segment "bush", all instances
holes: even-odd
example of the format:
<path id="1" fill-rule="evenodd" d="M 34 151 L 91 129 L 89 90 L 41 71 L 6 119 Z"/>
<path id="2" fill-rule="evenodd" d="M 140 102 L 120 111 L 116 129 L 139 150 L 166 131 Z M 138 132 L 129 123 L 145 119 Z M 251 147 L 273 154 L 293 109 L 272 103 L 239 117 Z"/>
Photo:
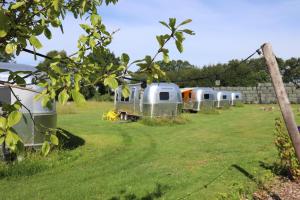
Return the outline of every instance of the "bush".
<path id="1" fill-rule="evenodd" d="M 220 114 L 220 110 L 219 110 L 215 108 L 202 108 L 199 113 L 202 114 Z"/>
<path id="2" fill-rule="evenodd" d="M 300 176 L 300 166 L 296 156 L 296 154 L 286 128 L 281 118 L 276 118 L 275 121 L 275 145 L 277 149 L 280 160 L 280 166 L 282 169 L 282 174 L 286 175 L 291 179 L 295 179 Z"/>
<path id="3" fill-rule="evenodd" d="M 77 106 L 72 103 L 69 102 L 65 105 L 58 105 L 57 109 L 57 113 L 60 114 L 75 114 L 79 113 L 76 111 L 79 110 L 75 107 Z"/>
<path id="4" fill-rule="evenodd" d="M 161 126 L 174 125 L 178 125 L 187 123 L 189 121 L 185 116 L 181 115 L 180 116 L 172 117 L 159 117 L 153 118 L 147 117 L 143 117 L 140 121 L 142 124 L 150 126 Z"/>
<path id="5" fill-rule="evenodd" d="M 244 107 L 244 103 L 239 101 L 235 103 L 235 107 Z"/>
<path id="6" fill-rule="evenodd" d="M 111 94 L 107 94 L 101 95 L 100 93 L 96 93 L 93 98 L 93 100 L 102 102 L 105 101 L 114 101 L 114 96 L 110 95 Z"/>

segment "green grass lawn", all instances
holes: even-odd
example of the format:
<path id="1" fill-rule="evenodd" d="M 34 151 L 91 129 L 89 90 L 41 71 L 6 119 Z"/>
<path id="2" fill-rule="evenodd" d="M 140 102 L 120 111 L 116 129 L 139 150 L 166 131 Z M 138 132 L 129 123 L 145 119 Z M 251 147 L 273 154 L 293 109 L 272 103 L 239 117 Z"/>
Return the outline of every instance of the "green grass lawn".
<path id="1" fill-rule="evenodd" d="M 33 154 L 31 160 L 26 159 L 22 162 L 13 166 L 0 168 L 0 182 L 1 188 L 0 199 L 91 199 L 162 199 L 216 199 L 221 196 L 236 195 L 241 191 L 251 194 L 257 187 L 257 182 L 269 180 L 273 177 L 271 171 L 262 167 L 261 163 L 270 165 L 277 160 L 276 150 L 273 143 L 274 118 L 280 116 L 277 106 L 275 111 L 264 111 L 259 108 L 263 105 L 252 105 L 220 111 L 220 114 L 184 114 L 189 122 L 179 125 L 155 126 L 147 126 L 140 122 L 128 123 L 119 123 L 102 120 L 102 114 L 113 107 L 113 103 L 101 103 L 89 102 L 85 105 L 75 108 L 73 104 L 63 108 L 59 107 L 58 125 L 62 128 L 84 140 L 85 144 L 73 150 L 54 151 L 46 159 Z"/>

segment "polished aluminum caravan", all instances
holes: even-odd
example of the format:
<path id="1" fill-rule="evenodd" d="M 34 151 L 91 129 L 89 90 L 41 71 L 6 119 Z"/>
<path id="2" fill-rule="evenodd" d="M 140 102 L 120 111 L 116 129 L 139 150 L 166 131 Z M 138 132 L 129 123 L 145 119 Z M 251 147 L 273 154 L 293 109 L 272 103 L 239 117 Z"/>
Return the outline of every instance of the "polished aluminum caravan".
<path id="1" fill-rule="evenodd" d="M 231 92 L 231 97 L 230 101 L 232 106 L 236 105 L 237 103 L 241 103 L 242 101 L 242 96 L 241 92 Z"/>
<path id="2" fill-rule="evenodd" d="M 230 106 L 231 100 L 230 102 L 231 97 L 231 93 L 226 91 L 215 91 L 215 107 L 219 108 L 226 107 Z"/>
<path id="3" fill-rule="evenodd" d="M 9 87 L 0 84 L 0 114 L 2 111 L 2 104 L 13 104 L 16 100 L 15 95 L 21 100 L 22 104 L 26 106 L 21 109 L 23 116 L 21 120 L 14 128 L 21 138 L 26 146 L 39 146 L 44 142 L 45 134 L 46 129 L 51 128 L 56 128 L 56 114 L 55 103 L 52 103 L 51 108 L 46 108 L 41 105 L 41 101 L 34 100 L 34 97 L 44 89 L 35 85 L 31 85 L 26 87 L 11 87 L 12 92 Z M 0 69 L 8 68 L 12 71 L 32 71 L 36 68 L 30 66 L 14 64 L 6 63 L 0 63 Z M 7 81 L 8 75 L 9 74 L 1 73 L 0 81 Z M 30 83 L 32 78 L 28 78 L 26 83 Z"/>
<path id="4" fill-rule="evenodd" d="M 196 112 L 203 110 L 212 109 L 214 108 L 215 94 L 214 90 L 211 88 L 205 88 L 197 87 L 195 88 L 185 88 L 181 89 L 182 96 L 183 100 L 183 109 L 186 110 Z"/>
<path id="5" fill-rule="evenodd" d="M 115 92 L 115 107 L 116 111 L 120 114 L 121 119 L 126 120 L 130 118 L 135 119 L 138 117 L 165 117 L 176 116 L 180 114 L 182 110 L 182 100 L 180 91 L 177 85 L 172 83 L 151 83 L 144 89 L 141 84 L 130 84 L 129 87 L 130 93 L 129 97 L 125 98 L 122 95 L 122 89 L 120 86 Z"/>

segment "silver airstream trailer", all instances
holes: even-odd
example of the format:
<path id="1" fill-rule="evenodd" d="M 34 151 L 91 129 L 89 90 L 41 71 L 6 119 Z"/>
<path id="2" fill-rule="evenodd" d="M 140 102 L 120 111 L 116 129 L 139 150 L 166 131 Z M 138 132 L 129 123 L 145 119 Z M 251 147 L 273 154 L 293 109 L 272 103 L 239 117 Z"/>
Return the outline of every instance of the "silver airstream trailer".
<path id="1" fill-rule="evenodd" d="M 186 110 L 196 112 L 203 110 L 212 109 L 214 108 L 215 93 L 213 89 L 211 88 L 205 88 L 197 87 L 195 88 L 185 88 L 181 89 L 182 96 L 183 102 L 183 110 Z"/>
<path id="2" fill-rule="evenodd" d="M 232 92 L 231 95 L 231 105 L 233 106 L 237 104 L 237 103 L 241 103 L 242 101 L 242 96 L 241 92 Z"/>
<path id="3" fill-rule="evenodd" d="M 167 117 L 176 116 L 180 114 L 182 110 L 182 100 L 180 91 L 177 85 L 172 83 L 153 83 L 149 85 L 144 89 L 140 83 L 138 84 L 129 84 L 130 93 L 129 97 L 125 98 L 122 95 L 122 89 L 120 86 L 115 92 L 115 107 L 116 111 L 120 114 L 120 118 L 126 120 L 130 118 L 132 119 L 136 119 L 139 117 Z"/>
<path id="4" fill-rule="evenodd" d="M 26 106 L 21 109 L 23 116 L 21 120 L 14 128 L 20 136 L 23 141 L 25 146 L 39 146 L 44 142 L 45 134 L 46 129 L 51 128 L 56 128 L 56 124 L 57 118 L 56 114 L 55 103 L 52 104 L 50 109 L 46 108 L 41 105 L 41 101 L 34 100 L 34 97 L 44 89 L 40 87 L 35 85 L 23 87 L 11 87 L 12 91 L 11 92 L 10 88 L 4 85 L 0 85 L 0 114 L 3 110 L 1 108 L 4 103 L 9 104 L 13 104 L 16 100 L 15 95 L 21 100 L 22 104 Z M 36 69 L 30 66 L 7 63 L 0 63 L 0 69 L 6 68 L 12 71 L 33 71 Z M 2 73 L 1 74 L 0 80 L 7 81 L 8 74 Z M 30 83 L 32 78 L 28 78 L 25 82 Z"/>
<path id="5" fill-rule="evenodd" d="M 230 106 L 230 103 L 231 93 L 224 91 L 215 91 L 215 107 L 219 108 L 226 107 Z"/>

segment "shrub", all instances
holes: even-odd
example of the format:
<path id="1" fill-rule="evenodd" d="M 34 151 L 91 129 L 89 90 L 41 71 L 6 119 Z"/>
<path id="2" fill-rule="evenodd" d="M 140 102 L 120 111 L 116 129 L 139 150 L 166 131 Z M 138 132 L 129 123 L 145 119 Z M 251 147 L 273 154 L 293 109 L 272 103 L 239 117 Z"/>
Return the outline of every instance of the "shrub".
<path id="1" fill-rule="evenodd" d="M 181 116 L 171 117 L 159 117 L 153 118 L 147 117 L 143 117 L 140 121 L 142 124 L 150 126 L 158 126 L 175 125 L 173 124 L 178 125 L 187 123 L 189 120 L 183 115 L 179 115 Z"/>
<path id="2" fill-rule="evenodd" d="M 244 107 L 244 103 L 239 101 L 235 103 L 235 107 Z"/>
<path id="3" fill-rule="evenodd" d="M 75 114 L 79 113 L 76 111 L 78 110 L 74 104 L 72 103 L 68 103 L 65 105 L 58 105 L 57 109 L 57 113 L 60 114 Z"/>
<path id="4" fill-rule="evenodd" d="M 276 118 L 275 121 L 275 145 L 277 149 L 279 158 L 280 158 L 280 165 L 282 169 L 282 173 L 283 173 L 289 177 L 290 179 L 294 179 L 300 176 L 300 166 L 296 156 L 296 154 L 286 128 L 281 118 Z"/>
<path id="5" fill-rule="evenodd" d="M 93 100 L 102 102 L 103 101 L 113 101 L 114 99 L 114 97 L 112 95 L 108 94 L 101 95 L 100 93 L 96 93 L 93 98 Z"/>
<path id="6" fill-rule="evenodd" d="M 199 113 L 202 114 L 220 114 L 220 111 L 218 109 L 214 108 L 202 108 Z"/>

